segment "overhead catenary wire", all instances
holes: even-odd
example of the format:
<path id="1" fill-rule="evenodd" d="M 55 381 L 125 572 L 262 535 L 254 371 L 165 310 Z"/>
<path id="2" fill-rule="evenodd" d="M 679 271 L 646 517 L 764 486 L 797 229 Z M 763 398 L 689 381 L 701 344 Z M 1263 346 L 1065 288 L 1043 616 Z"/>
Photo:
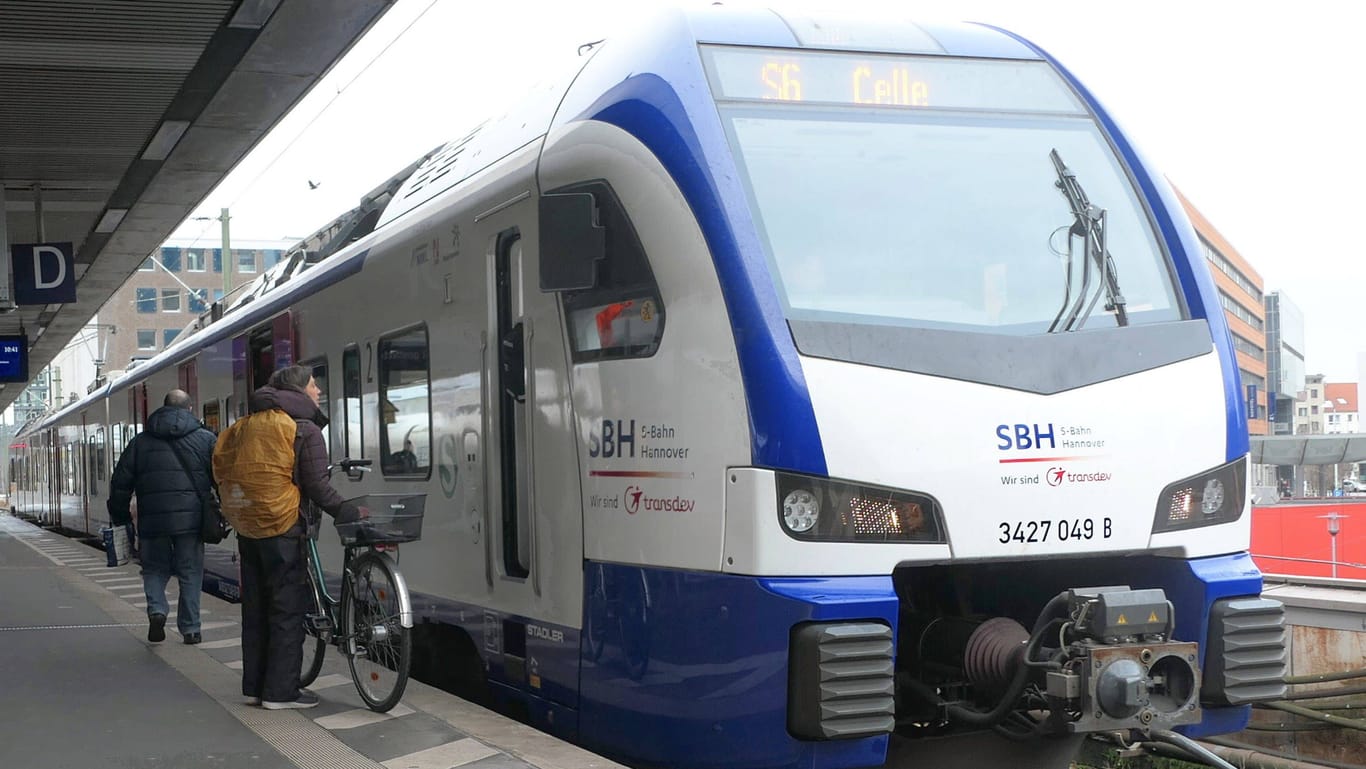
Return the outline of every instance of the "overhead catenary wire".
<path id="1" fill-rule="evenodd" d="M 257 174 L 253 176 L 235 197 L 226 205 L 220 207 L 230 209 L 235 206 L 248 194 L 267 172 L 274 168 L 281 159 L 335 103 L 339 98 L 395 45 L 407 35 L 420 20 L 426 16 L 436 4 L 438 0 L 430 0 L 426 7 L 420 12 L 352 77 L 336 90 L 332 96 L 281 150 L 275 154 Z M 190 248 L 199 243 L 212 225 L 207 224 L 191 239 Z"/>

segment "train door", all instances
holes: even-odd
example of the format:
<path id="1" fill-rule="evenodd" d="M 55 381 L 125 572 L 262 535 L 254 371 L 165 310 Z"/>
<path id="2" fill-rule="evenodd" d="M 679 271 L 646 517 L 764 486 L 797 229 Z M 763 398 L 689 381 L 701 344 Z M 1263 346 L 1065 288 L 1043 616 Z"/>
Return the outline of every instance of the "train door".
<path id="1" fill-rule="evenodd" d="M 190 396 L 191 404 L 190 408 L 193 412 L 198 406 L 198 386 L 197 361 L 192 359 L 178 366 L 178 386 Z"/>
<path id="2" fill-rule="evenodd" d="M 225 417 L 225 424 L 229 424 L 245 415 L 245 406 L 250 389 L 248 377 L 248 335 L 245 334 L 232 339 L 232 392 L 227 401 L 227 407 Z"/>
<path id="3" fill-rule="evenodd" d="M 220 403 L 217 399 L 211 399 L 202 405 L 202 420 L 205 427 L 216 434 L 220 433 L 222 428 L 221 417 L 222 409 Z"/>
<path id="4" fill-rule="evenodd" d="M 105 486 L 109 475 L 107 447 L 108 430 L 103 423 L 96 423 L 88 439 L 90 448 L 90 486 L 87 499 L 85 532 L 96 533 L 91 524 L 91 506 L 95 506 L 96 514 L 98 518 L 98 510 L 103 509 L 102 503 L 107 497 Z"/>
<path id="5" fill-rule="evenodd" d="M 59 525 L 60 513 L 60 499 L 64 475 L 63 466 L 64 456 L 58 431 L 55 427 L 46 432 L 48 451 L 47 455 L 48 463 L 48 470 L 47 497 L 45 508 L 45 522 L 51 525 Z"/>
<path id="6" fill-rule="evenodd" d="M 74 525 L 78 518 L 82 523 L 87 517 L 85 501 L 88 489 L 87 464 L 87 450 L 84 426 L 84 414 L 80 421 L 73 426 L 73 439 L 68 446 L 71 453 L 70 462 L 73 485 L 70 491 L 70 508 L 67 514 L 66 525 Z"/>
<path id="7" fill-rule="evenodd" d="M 147 390 L 145 383 L 139 383 L 132 386 L 129 390 L 129 433 L 125 436 L 127 440 L 131 440 L 134 436 L 142 431 L 148 415 Z"/>
<path id="8" fill-rule="evenodd" d="M 491 562 L 495 605 L 509 609 L 496 630 L 499 648 L 489 677 L 545 699 L 527 701 L 533 721 L 548 722 L 555 703 L 577 708 L 578 627 L 582 613 L 582 529 L 581 494 L 577 473 L 576 439 L 571 430 L 567 360 L 556 296 L 539 290 L 536 230 L 537 203 L 530 199 L 504 210 L 490 226 L 489 302 L 485 440 L 488 499 L 487 556 Z M 558 732 L 566 725 L 551 722 Z"/>
<path id="9" fill-rule="evenodd" d="M 89 518 L 90 498 L 95 492 L 97 483 L 94 465 L 96 455 L 94 449 L 94 426 L 87 423 L 88 412 L 82 412 L 80 420 L 79 439 L 81 447 L 81 464 L 80 473 L 83 479 L 79 503 L 80 507 L 79 512 L 82 519 L 82 531 L 89 532 Z"/>
<path id="10" fill-rule="evenodd" d="M 232 340 L 232 368 L 233 388 L 228 423 L 247 414 L 250 393 L 267 384 L 274 370 L 294 364 L 295 339 L 291 312 L 286 311 L 272 320 L 270 324 L 261 326 Z"/>

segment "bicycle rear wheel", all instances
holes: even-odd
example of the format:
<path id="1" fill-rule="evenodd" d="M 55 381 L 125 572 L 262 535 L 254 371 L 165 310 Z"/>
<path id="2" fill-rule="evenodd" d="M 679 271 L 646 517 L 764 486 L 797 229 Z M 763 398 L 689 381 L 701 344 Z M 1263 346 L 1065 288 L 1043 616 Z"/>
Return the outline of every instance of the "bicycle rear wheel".
<path id="1" fill-rule="evenodd" d="M 304 629 L 300 675 L 300 686 L 305 687 L 314 682 L 320 673 L 328 641 L 320 633 L 329 632 L 331 623 L 324 608 L 321 587 L 317 583 L 313 566 L 313 557 L 310 553 L 305 564 L 311 599 L 308 605 L 309 610 L 304 619 Z"/>
<path id="2" fill-rule="evenodd" d="M 400 701 L 408 679 L 412 650 L 411 629 L 401 626 L 398 583 L 392 561 L 379 553 L 367 552 L 353 560 L 349 567 L 350 576 L 344 582 L 342 602 L 342 624 L 349 640 L 348 661 L 359 695 L 369 708 L 378 712 L 386 712 Z"/>

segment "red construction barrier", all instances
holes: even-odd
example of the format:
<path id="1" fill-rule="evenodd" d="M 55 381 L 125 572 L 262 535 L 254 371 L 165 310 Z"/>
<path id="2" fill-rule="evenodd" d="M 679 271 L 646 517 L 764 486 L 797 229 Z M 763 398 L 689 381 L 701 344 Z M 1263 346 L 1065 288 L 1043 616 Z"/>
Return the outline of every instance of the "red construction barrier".
<path id="1" fill-rule="evenodd" d="M 1263 572 L 1304 576 L 1366 579 L 1366 498 L 1345 497 L 1312 501 L 1294 501 L 1268 506 L 1253 506 L 1251 549 L 1254 560 Z M 1333 572 L 1333 537 L 1329 532 L 1329 515 L 1335 513 L 1342 517 L 1337 520 L 1336 549 L 1337 572 Z"/>

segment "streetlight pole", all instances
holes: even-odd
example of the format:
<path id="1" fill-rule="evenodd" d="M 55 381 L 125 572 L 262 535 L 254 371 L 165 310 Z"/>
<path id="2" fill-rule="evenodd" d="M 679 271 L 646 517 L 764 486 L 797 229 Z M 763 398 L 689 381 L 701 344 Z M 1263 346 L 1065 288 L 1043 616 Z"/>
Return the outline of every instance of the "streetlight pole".
<path id="1" fill-rule="evenodd" d="M 231 270 L 233 266 L 231 260 L 230 229 L 230 221 L 229 210 L 226 206 L 220 209 L 221 235 L 221 242 L 223 277 L 223 294 L 225 303 L 231 290 Z"/>
<path id="2" fill-rule="evenodd" d="M 221 223 L 221 247 L 220 264 L 222 269 L 223 283 L 223 297 L 221 301 L 226 303 L 231 290 L 231 270 L 233 265 L 231 261 L 230 222 L 229 208 L 225 207 L 220 209 L 220 216 L 215 219 Z M 194 221 L 213 221 L 215 217 L 194 217 Z"/>
<path id="3" fill-rule="evenodd" d="M 1340 531 L 1339 520 L 1350 517 L 1342 515 L 1335 511 L 1327 515 L 1317 516 L 1328 520 L 1328 532 L 1330 536 L 1330 542 L 1331 574 L 1333 578 L 1337 578 L 1338 574 L 1338 562 L 1336 541 L 1336 537 Z"/>

